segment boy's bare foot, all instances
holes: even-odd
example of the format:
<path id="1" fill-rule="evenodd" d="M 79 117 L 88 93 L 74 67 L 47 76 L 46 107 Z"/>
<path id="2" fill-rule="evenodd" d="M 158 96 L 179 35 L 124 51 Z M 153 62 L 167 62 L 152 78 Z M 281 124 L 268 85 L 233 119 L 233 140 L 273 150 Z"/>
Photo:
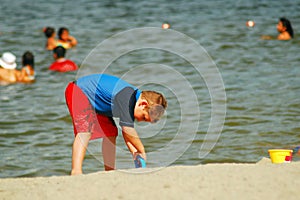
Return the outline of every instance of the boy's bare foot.
<path id="1" fill-rule="evenodd" d="M 82 170 L 73 170 L 72 168 L 71 175 L 71 176 L 76 175 L 81 175 L 82 174 Z"/>

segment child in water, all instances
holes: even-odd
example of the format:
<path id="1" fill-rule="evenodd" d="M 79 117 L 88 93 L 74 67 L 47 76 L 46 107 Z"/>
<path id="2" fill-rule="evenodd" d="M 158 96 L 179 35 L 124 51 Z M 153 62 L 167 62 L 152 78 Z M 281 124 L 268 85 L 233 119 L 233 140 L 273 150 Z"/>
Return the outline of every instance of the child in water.
<path id="1" fill-rule="evenodd" d="M 66 50 L 65 48 L 61 46 L 57 46 L 53 51 L 53 58 L 56 60 L 50 65 L 49 70 L 61 72 L 65 72 L 78 70 L 78 66 L 72 60 L 68 59 L 65 58 Z"/>

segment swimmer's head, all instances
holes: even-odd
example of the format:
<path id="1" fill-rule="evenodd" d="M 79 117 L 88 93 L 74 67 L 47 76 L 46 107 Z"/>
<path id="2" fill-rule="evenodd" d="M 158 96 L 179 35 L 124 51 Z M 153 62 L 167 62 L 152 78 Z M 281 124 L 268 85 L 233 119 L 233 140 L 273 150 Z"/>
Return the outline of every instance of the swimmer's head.
<path id="1" fill-rule="evenodd" d="M 52 27 L 45 27 L 47 28 L 43 28 L 45 29 L 43 30 L 45 34 L 46 37 L 49 38 L 55 33 L 55 29 Z"/>
<path id="2" fill-rule="evenodd" d="M 55 59 L 61 58 L 65 57 L 66 51 L 66 49 L 65 48 L 61 46 L 57 46 L 57 47 L 53 49 L 53 54 Z"/>
<path id="3" fill-rule="evenodd" d="M 65 27 L 61 27 L 58 32 L 58 36 L 60 40 L 66 40 L 69 36 L 69 30 Z"/>
<path id="4" fill-rule="evenodd" d="M 291 37 L 292 39 L 294 35 L 292 26 L 289 20 L 283 17 L 281 19 L 280 17 L 277 27 L 278 32 L 280 32 L 287 31 Z"/>
<path id="5" fill-rule="evenodd" d="M 22 64 L 23 66 L 30 65 L 33 69 L 34 67 L 34 55 L 29 51 L 27 51 L 23 54 L 22 59 Z"/>
<path id="6" fill-rule="evenodd" d="M 255 26 L 255 22 L 251 20 L 250 20 L 246 22 L 246 25 L 249 27 L 254 27 Z"/>
<path id="7" fill-rule="evenodd" d="M 162 25 L 162 29 L 169 29 L 170 28 L 170 24 L 168 23 L 163 23 Z"/>

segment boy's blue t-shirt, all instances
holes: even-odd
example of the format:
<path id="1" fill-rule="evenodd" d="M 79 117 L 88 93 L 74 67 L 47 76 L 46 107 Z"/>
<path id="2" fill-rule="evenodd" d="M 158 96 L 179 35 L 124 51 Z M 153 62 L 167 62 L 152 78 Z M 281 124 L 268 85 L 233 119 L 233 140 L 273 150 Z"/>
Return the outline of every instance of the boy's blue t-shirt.
<path id="1" fill-rule="evenodd" d="M 119 124 L 122 126 L 134 127 L 134 109 L 136 102 L 142 92 L 134 86 L 119 78 L 111 75 L 103 74 L 94 74 L 79 78 L 76 82 L 77 85 L 83 92 L 88 98 L 91 104 L 95 109 L 96 112 L 110 117 L 116 117 L 120 118 Z"/>

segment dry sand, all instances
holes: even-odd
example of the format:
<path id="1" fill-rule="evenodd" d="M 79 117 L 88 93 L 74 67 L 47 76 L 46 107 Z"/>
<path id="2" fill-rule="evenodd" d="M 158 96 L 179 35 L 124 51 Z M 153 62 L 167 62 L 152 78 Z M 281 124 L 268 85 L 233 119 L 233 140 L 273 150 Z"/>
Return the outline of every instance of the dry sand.
<path id="1" fill-rule="evenodd" d="M 173 166 L 155 170 L 147 173 L 139 173 L 144 169 L 136 169 L 124 171 L 118 170 L 110 172 L 101 172 L 71 177 L 71 176 L 38 177 L 34 178 L 8 178 L 0 179 L 0 199 L 11 200 L 45 200 L 49 199 L 58 200 L 95 200 L 108 199 L 112 200 L 116 199 L 125 200 L 123 199 L 138 200 L 149 199 L 153 200 L 168 199 L 199 199 L 206 200 L 218 199 L 222 200 L 249 199 L 296 200 L 300 200 L 300 162 L 296 162 L 280 164 L 272 164 L 269 159 L 265 158 L 255 164 L 210 164 L 194 166 Z"/>

